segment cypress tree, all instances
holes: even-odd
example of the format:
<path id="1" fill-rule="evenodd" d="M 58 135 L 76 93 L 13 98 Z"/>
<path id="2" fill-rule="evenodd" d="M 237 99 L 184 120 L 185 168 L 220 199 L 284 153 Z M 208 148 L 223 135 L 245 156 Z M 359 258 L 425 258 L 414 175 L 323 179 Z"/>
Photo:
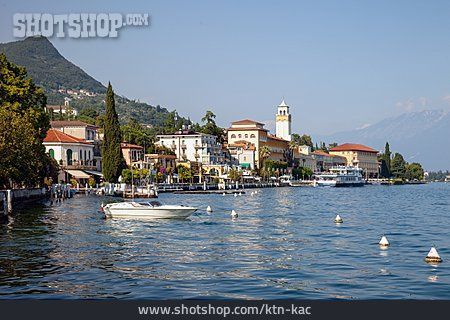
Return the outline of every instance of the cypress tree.
<path id="1" fill-rule="evenodd" d="M 102 147 L 102 172 L 106 182 L 117 182 L 123 168 L 125 167 L 124 160 L 121 148 L 121 132 L 118 117 L 115 108 L 114 92 L 110 83 L 109 82 L 106 94 L 106 113 L 103 126 L 104 131 L 104 135 Z"/>
<path id="2" fill-rule="evenodd" d="M 391 172 L 391 156 L 390 147 L 388 142 L 386 142 L 384 156 L 384 160 L 386 168 L 386 172 L 387 178 L 391 177 L 392 173 Z"/>

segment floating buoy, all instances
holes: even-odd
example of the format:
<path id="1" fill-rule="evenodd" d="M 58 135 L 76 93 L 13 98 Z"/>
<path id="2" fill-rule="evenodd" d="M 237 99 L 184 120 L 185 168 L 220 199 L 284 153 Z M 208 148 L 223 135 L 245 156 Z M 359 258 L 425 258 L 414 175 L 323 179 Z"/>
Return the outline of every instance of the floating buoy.
<path id="1" fill-rule="evenodd" d="M 343 221 L 339 214 L 338 214 L 335 219 L 335 223 L 343 223 Z"/>
<path id="2" fill-rule="evenodd" d="M 213 211 L 211 207 L 209 205 L 206 210 L 208 212 L 212 212 Z"/>
<path id="3" fill-rule="evenodd" d="M 238 215 L 235 210 L 232 210 L 231 213 L 231 217 L 234 219 L 238 217 Z"/>
<path id="4" fill-rule="evenodd" d="M 237 197 L 237 193 L 234 193 L 234 197 Z"/>
<path id="5" fill-rule="evenodd" d="M 259 193 L 257 192 L 259 191 L 255 190 L 255 194 Z"/>
<path id="6" fill-rule="evenodd" d="M 251 196 L 255 195 L 254 194 L 254 192 L 251 192 Z"/>
<path id="7" fill-rule="evenodd" d="M 224 191 L 222 195 L 225 196 L 226 194 Z"/>
<path id="8" fill-rule="evenodd" d="M 432 247 L 429 252 L 425 259 L 426 262 L 442 262 L 442 260 L 435 247 Z"/>
<path id="9" fill-rule="evenodd" d="M 239 192 L 239 196 L 243 195 L 241 194 L 243 193 Z"/>
<path id="10" fill-rule="evenodd" d="M 384 236 L 383 235 L 380 241 L 379 244 L 381 247 L 388 247 L 390 245 L 386 237 Z"/>

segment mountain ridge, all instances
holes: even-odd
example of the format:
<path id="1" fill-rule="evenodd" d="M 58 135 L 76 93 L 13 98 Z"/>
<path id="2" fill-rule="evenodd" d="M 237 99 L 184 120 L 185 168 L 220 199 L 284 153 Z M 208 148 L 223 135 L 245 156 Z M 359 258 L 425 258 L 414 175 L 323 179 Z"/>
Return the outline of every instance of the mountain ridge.
<path id="1" fill-rule="evenodd" d="M 364 128 L 339 132 L 329 135 L 315 135 L 314 138 L 320 141 L 343 143 L 352 142 L 361 143 L 383 152 L 385 143 L 389 142 L 392 151 L 402 153 L 408 162 L 420 162 L 428 170 L 450 169 L 450 164 L 447 160 L 450 156 L 450 151 L 444 147 L 449 142 L 445 140 L 450 137 L 450 113 L 446 110 L 429 109 L 431 110 L 426 110 L 404 113 L 397 116 L 386 118 L 372 125 L 367 126 Z"/>

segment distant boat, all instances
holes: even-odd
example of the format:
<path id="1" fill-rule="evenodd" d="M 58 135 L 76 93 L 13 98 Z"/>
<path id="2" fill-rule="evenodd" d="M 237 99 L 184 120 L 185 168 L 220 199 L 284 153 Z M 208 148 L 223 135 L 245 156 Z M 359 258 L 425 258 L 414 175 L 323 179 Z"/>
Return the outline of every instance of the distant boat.
<path id="1" fill-rule="evenodd" d="M 328 172 L 316 175 L 317 180 L 316 181 L 316 186 L 341 187 L 349 187 L 364 186 L 364 181 L 362 175 L 362 169 L 354 167 L 342 166 L 338 166 L 336 167 L 332 167 Z"/>
<path id="2" fill-rule="evenodd" d="M 197 210 L 196 208 L 180 205 L 164 205 L 157 201 L 152 201 L 148 202 L 127 202 L 111 203 L 102 207 L 106 217 L 117 218 L 132 218 L 155 219 L 186 218 L 188 217 Z"/>

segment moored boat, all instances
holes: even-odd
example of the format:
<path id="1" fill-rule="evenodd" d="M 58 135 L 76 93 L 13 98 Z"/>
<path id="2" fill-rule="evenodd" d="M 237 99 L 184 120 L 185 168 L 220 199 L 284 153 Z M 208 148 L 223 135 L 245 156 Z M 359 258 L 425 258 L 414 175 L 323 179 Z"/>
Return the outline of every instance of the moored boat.
<path id="1" fill-rule="evenodd" d="M 343 166 L 331 167 L 329 171 L 321 174 L 316 174 L 316 186 L 342 187 L 347 187 L 364 186 L 364 181 L 362 175 L 362 169 L 355 167 Z"/>
<path id="2" fill-rule="evenodd" d="M 104 206 L 102 208 L 106 217 L 117 218 L 132 218 L 155 219 L 186 218 L 188 217 L 197 210 L 196 208 L 182 205 L 164 205 L 157 201 L 151 201 L 149 202 L 127 202 L 111 203 Z"/>

